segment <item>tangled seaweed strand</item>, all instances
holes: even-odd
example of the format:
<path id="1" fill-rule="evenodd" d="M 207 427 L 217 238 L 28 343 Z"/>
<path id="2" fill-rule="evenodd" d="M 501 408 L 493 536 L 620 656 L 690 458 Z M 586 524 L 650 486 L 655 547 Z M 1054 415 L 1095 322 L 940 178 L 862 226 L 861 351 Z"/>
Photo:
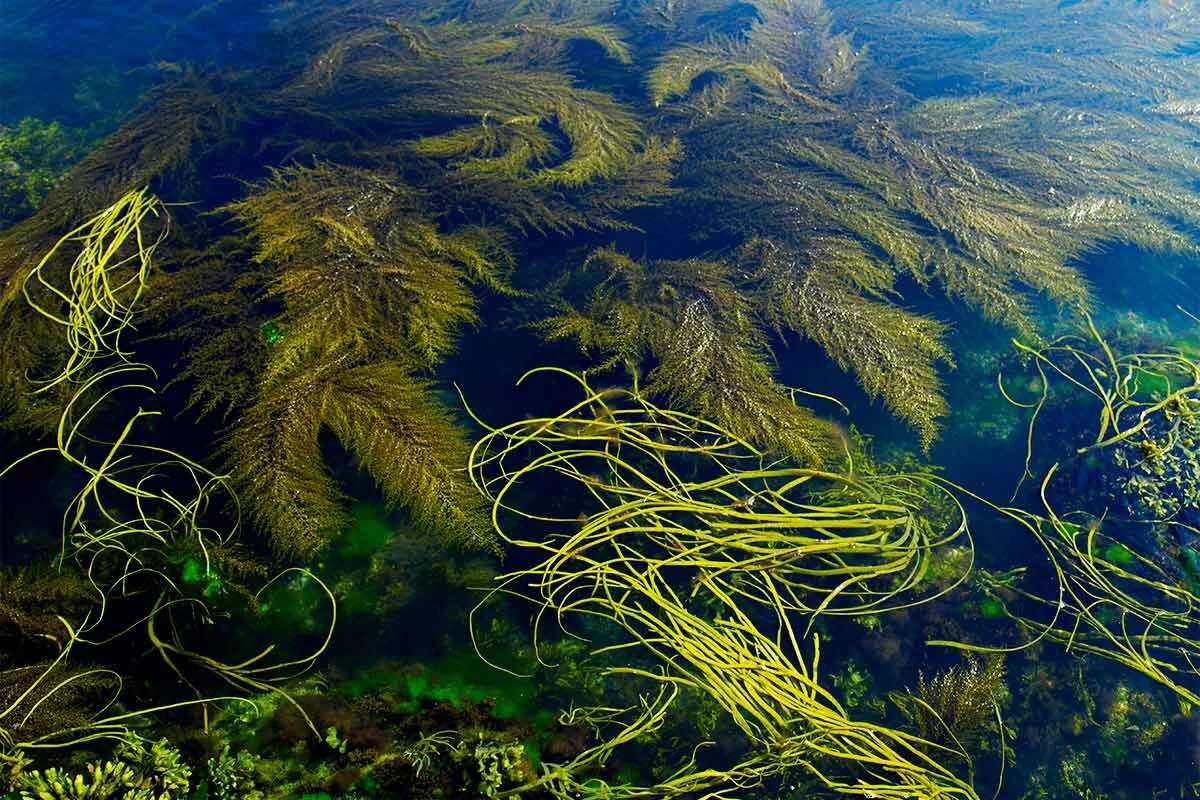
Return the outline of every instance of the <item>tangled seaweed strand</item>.
<path id="1" fill-rule="evenodd" d="M 119 344 L 121 333 L 131 325 L 135 304 L 150 268 L 153 245 L 145 243 L 139 225 L 147 216 L 162 213 L 160 202 L 137 189 L 63 238 L 51 254 L 76 242 L 82 251 L 73 263 L 69 287 L 58 287 L 37 268 L 29 276 L 60 299 L 65 311 L 39 304 L 36 310 L 62 328 L 72 350 L 65 369 L 49 383 L 69 385 L 73 391 L 60 419 L 54 444 L 31 452 L 0 471 L 0 478 L 30 458 L 52 454 L 79 472 L 83 484 L 64 511 L 59 565 L 72 560 L 84 571 L 96 594 L 96 606 L 78 623 L 59 618 L 66 632 L 58 654 L 0 714 L 0 761 L 12 766 L 27 763 L 26 753 L 40 749 L 69 747 L 98 739 L 138 740 L 128 722 L 151 713 L 222 700 L 250 701 L 235 697 L 210 697 L 196 689 L 196 699 L 106 716 L 120 692 L 121 675 L 109 669 L 60 673 L 75 645 L 104 646 L 132 630 L 138 622 L 108 636 L 100 632 L 111 598 L 144 594 L 157 597 L 143 619 L 151 646 L 186 684 L 179 660 L 199 666 L 241 690 L 272 691 L 292 700 L 278 684 L 307 668 L 327 648 L 336 619 L 336 602 L 326 586 L 306 570 L 288 570 L 269 581 L 259 594 L 288 572 L 297 571 L 309 576 L 330 597 L 331 617 L 325 639 L 310 656 L 276 663 L 265 661 L 275 646 L 270 644 L 254 657 L 232 664 L 195 652 L 182 643 L 183 622 L 207 619 L 204 600 L 188 596 L 164 570 L 169 553 L 199 551 L 208 572 L 210 550 L 231 543 L 238 525 L 223 533 L 204 524 L 205 513 L 221 492 L 227 491 L 226 479 L 178 453 L 131 439 L 139 422 L 158 413 L 139 408 L 109 442 L 88 434 L 113 397 L 130 392 L 153 392 L 151 367 L 130 360 Z M 21 732 L 42 706 L 76 682 L 102 674 L 114 679 L 118 690 L 102 710 L 86 724 L 24 739 Z M 161 635 L 156 627 L 165 617 L 169 633 Z M 318 738 L 320 734 L 297 704 L 297 708 Z M 30 667 L 0 673 L 8 677 Z"/>
<path id="2" fill-rule="evenodd" d="M 1039 486 L 1040 511 L 995 504 L 977 496 L 973 497 L 1022 526 L 1047 555 L 1057 591 L 1055 597 L 1023 587 L 1015 574 L 985 578 L 985 583 L 1011 620 L 1025 633 L 1025 641 L 1007 648 L 937 640 L 929 643 L 978 652 L 997 653 L 1024 649 L 1044 640 L 1060 644 L 1069 652 L 1110 660 L 1140 673 L 1173 692 L 1184 705 L 1200 705 L 1200 593 L 1159 558 L 1122 536 L 1122 520 L 1072 521 L 1088 515 L 1056 511 L 1047 490 L 1060 467 L 1061 461 L 1047 468 Z M 1186 447 L 1178 435 L 1180 422 L 1200 412 L 1200 366 L 1182 352 L 1137 353 L 1117 356 L 1089 317 L 1085 336 L 1062 337 L 1039 349 L 1017 342 L 1018 349 L 1030 356 L 1041 381 L 1041 392 L 1034 402 L 1024 403 L 1012 397 L 1000 376 L 1000 389 L 1008 400 L 1031 411 L 1025 478 L 1031 477 L 1037 418 L 1046 405 L 1052 380 L 1062 381 L 1097 405 L 1097 423 L 1090 442 L 1077 449 L 1077 456 L 1130 443 L 1147 459 L 1160 458 L 1169 448 Z M 1181 520 L 1161 519 L 1148 522 L 1196 531 Z M 1147 385 L 1166 387 L 1164 392 L 1146 392 Z M 1150 434 L 1166 429 L 1165 438 Z"/>
<path id="3" fill-rule="evenodd" d="M 609 666 L 608 673 L 637 676 L 659 686 L 632 721 L 620 722 L 617 734 L 565 766 L 548 766 L 544 775 L 511 795 L 539 786 L 564 799 L 579 789 L 579 769 L 604 760 L 615 745 L 659 724 L 680 686 L 709 694 L 729 715 L 758 751 L 730 769 L 698 769 L 694 758 L 670 778 L 652 787 L 607 787 L 611 797 L 725 797 L 792 769 L 808 772 L 839 795 L 882 798 L 976 798 L 974 790 L 930 754 L 951 752 L 969 762 L 967 755 L 890 728 L 850 719 L 836 698 L 818 682 L 820 639 L 797 629 L 792 615 L 858 615 L 911 606 L 941 596 L 949 587 L 927 592 L 922 579 L 932 551 L 969 534 L 962 517 L 949 531 L 937 532 L 920 514 L 929 484 L 925 477 L 843 475 L 767 462 L 762 452 L 712 422 L 652 405 L 638 389 L 596 391 L 581 377 L 554 367 L 528 373 L 565 376 L 578 386 L 584 398 L 557 416 L 525 420 L 489 430 L 472 451 L 471 476 L 491 502 L 493 523 L 506 543 L 541 557 L 536 565 L 502 576 L 493 592 L 525 596 L 537 606 L 534 639 L 550 614 L 563 626 L 587 616 L 615 622 L 627 640 L 596 649 L 596 653 L 637 650 L 656 656 L 660 667 Z M 577 516 L 547 516 L 524 509 L 523 500 L 531 490 L 539 496 L 575 497 L 584 511 Z M 594 709 L 580 713 L 617 722 L 630 710 Z"/>
<path id="4" fill-rule="evenodd" d="M 43 391 L 84 374 L 93 360 L 112 354 L 123 359 L 127 356 L 120 348 L 119 335 L 130 326 L 135 307 L 145 286 L 150 271 L 152 254 L 158 242 L 147 244 L 142 238 L 142 227 L 145 217 L 160 214 L 159 202 L 143 189 L 130 192 L 115 203 L 60 239 L 41 260 L 30 277 L 67 308 L 61 317 L 57 309 L 44 307 L 30 293 L 27 280 L 22 287 L 24 297 L 33 309 L 63 328 L 71 351 L 68 362 L 57 376 L 46 381 L 37 391 Z M 57 256 L 60 250 L 77 242 L 82 249 L 70 267 L 70 286 L 60 289 L 45 277 L 43 267 Z M 138 243 L 132 254 L 122 257 L 117 253 L 132 236 Z M 165 228 L 159 235 L 159 242 L 167 235 Z"/>

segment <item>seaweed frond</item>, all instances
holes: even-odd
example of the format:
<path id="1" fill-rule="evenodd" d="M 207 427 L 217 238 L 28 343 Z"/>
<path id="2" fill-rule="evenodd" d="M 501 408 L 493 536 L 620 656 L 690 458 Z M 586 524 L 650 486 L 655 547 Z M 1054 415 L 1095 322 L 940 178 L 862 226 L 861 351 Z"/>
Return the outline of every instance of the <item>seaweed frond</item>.
<path id="1" fill-rule="evenodd" d="M 699 259 L 640 263 L 612 248 L 593 252 L 584 264 L 584 272 L 600 276 L 588 299 L 578 307 L 565 306 L 539 326 L 548 339 L 572 339 L 599 362 L 592 369 L 601 371 L 621 364 L 635 371 L 652 364 L 646 388 L 695 413 L 711 418 L 735 434 L 808 463 L 819 462 L 838 451 L 839 435 L 834 426 L 817 418 L 809 409 L 796 405 L 789 391 L 772 378 L 767 346 L 750 302 L 733 284 L 727 264 Z"/>
<path id="2" fill-rule="evenodd" d="M 434 197 L 474 219 L 501 220 L 520 230 L 565 231 L 581 228 L 623 227 L 612 212 L 665 197 L 670 162 L 665 147 L 647 135 L 634 109 L 603 90 L 581 86 L 561 59 L 569 42 L 584 39 L 598 43 L 620 66 L 630 58 L 619 29 L 591 16 L 595 9 L 548 13 L 527 9 L 476 9 L 470 18 L 496 21 L 390 22 L 343 34 L 314 57 L 309 70 L 271 100 L 283 110 L 301 109 L 319 119 L 387 126 L 403 138 L 395 149 Z M 589 198 L 597 188 L 605 195 L 598 203 Z"/>
<path id="3" fill-rule="evenodd" d="M 345 358 L 302 364 L 262 386 L 260 399 L 244 411 L 232 428 L 226 446 L 231 472 L 252 520 L 264 532 L 277 554 L 310 558 L 352 521 L 337 481 L 325 463 L 319 436 L 328 428 L 378 482 L 388 501 L 408 507 L 414 518 L 464 546 L 487 546 L 489 529 L 471 485 L 459 471 L 468 449 L 464 436 L 444 408 L 433 399 L 428 384 L 410 376 L 402 365 L 386 362 L 359 365 Z"/>
<path id="4" fill-rule="evenodd" d="M 224 207 L 248 229 L 256 244 L 255 261 L 282 267 L 267 293 L 282 302 L 286 310 L 281 322 L 288 333 L 271 362 L 277 371 L 289 360 L 301 360 L 307 351 L 318 351 L 349 342 L 364 354 L 380 347 L 427 368 L 436 365 L 452 347 L 459 326 L 475 321 L 473 281 L 503 289 L 497 245 L 475 230 L 444 234 L 422 215 L 417 194 L 387 177 L 359 169 L 320 163 L 314 167 L 289 167 L 277 171 L 249 197 Z"/>
<path id="5" fill-rule="evenodd" d="M 799 332 L 816 342 L 840 368 L 855 375 L 869 396 L 881 397 L 891 411 L 918 429 L 923 447 L 928 448 L 937 434 L 937 420 L 948 413 L 937 368 L 939 362 L 951 363 L 950 353 L 943 343 L 943 325 L 880 299 L 864 296 L 862 290 L 878 292 L 890 288 L 888 277 L 872 263 L 860 246 L 849 240 L 831 239 L 811 243 L 799 254 L 774 241 L 759 240 L 752 249 L 760 307 L 765 318 L 776 329 Z"/>
<path id="6" fill-rule="evenodd" d="M 1005 692 L 1004 677 L 1004 661 L 1002 656 L 992 655 L 982 662 L 973 658 L 965 658 L 963 663 L 949 668 L 928 679 L 923 674 L 919 675 L 916 693 L 902 702 L 902 706 L 915 723 L 920 737 L 927 741 L 957 750 L 969 750 L 995 719 L 996 710 Z"/>
<path id="7" fill-rule="evenodd" d="M 279 554 L 312 556 L 349 522 L 338 483 L 324 462 L 319 436 L 327 428 L 378 483 L 388 501 L 403 504 L 417 519 L 463 545 L 479 546 L 489 540 L 477 499 L 457 474 L 468 452 L 462 435 L 444 408 L 434 399 L 431 385 L 412 376 L 415 371 L 435 368 L 453 347 L 458 328 L 475 320 L 473 284 L 507 292 L 502 273 L 510 259 L 500 238 L 473 226 L 444 233 L 423 214 L 421 196 L 391 177 L 357 168 L 320 163 L 277 170 L 247 198 L 224 207 L 248 230 L 255 245 L 254 259 L 276 276 L 265 285 L 264 303 L 280 305 L 253 399 L 232 425 L 226 448 L 229 465 L 251 515 Z M 247 326 L 237 324 L 235 337 L 245 338 Z M 191 358 L 204 356 L 203 346 Z"/>
<path id="8" fill-rule="evenodd" d="M 129 191 L 146 186 L 161 187 L 163 183 L 180 177 L 200 150 L 220 133 L 231 111 L 231 99 L 215 90 L 208 82 L 190 76 L 186 81 L 164 88 L 148 99 L 140 113 L 104 140 L 65 175 L 32 216 L 0 234 L 0 399 L 5 425 L 50 430 L 69 392 L 47 392 L 37 397 L 29 393 L 28 376 L 42 373 L 49 365 L 61 363 L 67 354 L 61 337 L 52 334 L 50 321 L 31 310 L 21 296 L 21 288 L 62 234 L 98 209 L 108 206 Z M 41 266 L 52 282 L 62 282 L 68 265 L 62 258 Z"/>

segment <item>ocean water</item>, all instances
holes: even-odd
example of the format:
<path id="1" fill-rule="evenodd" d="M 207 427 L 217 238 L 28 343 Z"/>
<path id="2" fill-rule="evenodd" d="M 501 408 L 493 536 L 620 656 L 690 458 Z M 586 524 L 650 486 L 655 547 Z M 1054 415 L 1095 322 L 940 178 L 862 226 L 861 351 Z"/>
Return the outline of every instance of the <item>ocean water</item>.
<path id="1" fill-rule="evenodd" d="M 795 0 L 151 2 L 0 2 L 0 799 L 264 800 L 332 798 L 1044 800 L 1200 797 L 1200 8 L 1185 0 L 1024 2 Z"/>

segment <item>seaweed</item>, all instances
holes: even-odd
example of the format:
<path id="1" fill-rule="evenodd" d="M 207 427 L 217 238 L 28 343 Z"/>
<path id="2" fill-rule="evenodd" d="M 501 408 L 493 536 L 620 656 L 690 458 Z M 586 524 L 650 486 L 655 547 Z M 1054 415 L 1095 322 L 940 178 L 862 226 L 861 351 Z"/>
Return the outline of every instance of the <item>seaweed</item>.
<path id="1" fill-rule="evenodd" d="M 775 329 L 799 332 L 815 341 L 838 366 L 856 376 L 868 395 L 881 397 L 891 411 L 917 429 L 923 446 L 928 449 L 937 433 L 937 421 L 950 412 L 942 394 L 937 364 L 950 361 L 942 324 L 875 297 L 864 296 L 863 291 L 879 294 L 892 288 L 886 283 L 860 285 L 872 278 L 872 265 L 861 245 L 849 240 L 834 238 L 812 243 L 801 254 L 768 239 L 752 243 L 756 308 Z"/>
<path id="2" fill-rule="evenodd" d="M 143 109 L 82 159 L 50 191 L 34 214 L 0 234 L 0 406 L 6 410 L 4 423 L 13 427 L 50 431 L 70 393 L 29 394 L 26 377 L 40 375 L 67 356 L 62 338 L 55 335 L 47 319 L 30 309 L 20 294 L 30 275 L 40 268 L 55 281 L 68 265 L 61 259 L 41 263 L 62 235 L 97 209 L 116 203 L 127 192 L 179 178 L 199 155 L 197 151 L 223 131 L 232 99 L 197 75 L 163 88 L 147 100 Z"/>
<path id="3" fill-rule="evenodd" d="M 279 304 L 278 339 L 268 347 L 258 388 L 232 425 L 226 446 L 231 472 L 250 511 L 279 554 L 312 556 L 347 522 L 340 492 L 323 462 L 318 433 L 327 426 L 381 485 L 389 501 L 403 501 L 416 517 L 468 545 L 486 543 L 489 535 L 472 492 L 456 474 L 467 446 L 447 412 L 416 373 L 435 367 L 452 348 L 459 327 L 475 321 L 473 283 L 506 292 L 503 273 L 508 258 L 502 239 L 474 226 L 443 233 L 423 214 L 420 195 L 389 176 L 320 162 L 315 167 L 292 167 L 277 171 L 247 198 L 224 207 L 253 237 L 256 261 L 275 270 L 262 301 Z M 205 358 L 209 350 L 199 347 L 191 358 Z"/>
<path id="4" fill-rule="evenodd" d="M 1092 325 L 1083 337 L 1053 338 L 1054 327 L 1098 307 L 1087 257 L 1115 243 L 1181 256 L 1196 255 L 1196 59 L 1183 58 L 1200 28 L 1179 4 L 1033 1 L 1015 6 L 798 0 L 463 0 L 432 7 L 407 0 L 350 0 L 272 8 L 287 58 L 250 76 L 179 66 L 134 116 L 64 175 L 38 175 L 18 224 L 0 234 L 0 398 L 4 426 L 72 468 L 58 559 L 0 576 L 0 758 L 18 792 L 161 790 L 74 737 L 130 746 L 148 706 L 185 728 L 194 705 L 229 721 L 241 712 L 209 703 L 214 682 L 251 694 L 275 728 L 212 744 L 205 791 L 266 797 L 299 792 L 627 797 L 805 793 L 976 798 L 974 756 L 1012 765 L 999 712 L 1006 688 L 998 656 L 966 661 L 893 696 L 916 732 L 895 727 L 880 693 L 904 684 L 908 639 L 984 653 L 968 624 L 1004 625 L 1012 649 L 1061 643 L 1105 680 L 1121 667 L 1142 673 L 1161 697 L 1119 684 L 1069 721 L 1074 742 L 1052 778 L 1021 766 L 1024 789 L 1080 794 L 1104 782 L 1081 753 L 1098 741 L 1107 770 L 1137 767 L 1170 741 L 1162 697 L 1180 702 L 1180 729 L 1197 703 L 1192 487 L 1196 366 L 1184 350 L 1116 356 Z M 445 544 L 519 555 L 507 574 L 461 569 L 448 584 L 479 583 L 535 601 L 534 637 L 555 617 L 578 628 L 569 648 L 514 645 L 512 628 L 470 632 L 514 661 L 566 658 L 586 700 L 566 710 L 545 764 L 521 727 L 483 724 L 513 698 L 454 704 L 378 691 L 358 705 L 325 698 L 342 665 L 308 684 L 291 680 L 329 652 L 318 607 L 382 630 L 398 606 L 419 607 L 426 577 L 455 570 L 404 570 L 393 562 L 447 559 Z M 1006 506 L 965 490 L 910 454 L 875 460 L 862 436 L 824 417 L 825 397 L 798 385 L 782 347 L 807 339 L 804 382 L 853 380 L 932 451 L 942 426 L 974 423 L 946 401 L 946 370 L 1005 361 L 956 335 L 950 319 L 1021 336 L 1017 356 L 1038 373 L 999 391 L 1035 418 L 1047 408 L 1049 378 L 1099 402 L 1100 427 L 1062 469 L 1042 471 L 1041 496 L 1020 485 Z M 584 398 L 569 412 L 491 427 L 444 391 L 498 330 L 518 346 L 496 373 L 548 355 Z M 993 511 L 1048 558 L 985 545 L 1009 572 L 975 569 L 965 498 Z M 284 620 L 309 655 L 270 661 L 267 649 L 209 655 L 190 644 L 211 631 L 249 635 Z M 92 211 L 130 198 L 160 212 L 144 189 L 196 204 L 176 217 L 137 217 L 137 234 L 109 247 Z M 362 537 L 353 511 L 365 492 L 399 511 L 419 544 L 401 546 L 388 526 Z M 1059 513 L 1068 465 L 1111 505 Z M 1066 668 L 1021 682 L 1031 737 L 1042 722 L 1031 709 Z M 73 764 L 26 769 L 41 745 L 82 747 Z M 345 559 L 356 571 L 324 584 L 308 568 Z M 213 441 L 220 473 L 178 453 Z M 108 708 L 127 677 L 147 704 Z M 818 669 L 822 648 L 831 655 L 839 701 Z M 471 376 L 492 412 L 494 376 Z M 1025 478 L 1041 464 L 1030 429 Z M 255 536 L 236 541 L 242 511 Z"/>
<path id="5" fill-rule="evenodd" d="M 992 655 L 982 662 L 968 656 L 962 663 L 939 672 L 931 678 L 919 675 L 916 691 L 904 700 L 903 707 L 916 724 L 918 735 L 923 739 L 934 744 L 969 750 L 978 745 L 978 740 L 998 717 L 1000 703 L 1004 695 L 1004 661 L 1001 655 Z"/>
<path id="6" fill-rule="evenodd" d="M 697 414 L 715 420 L 737 434 L 810 464 L 837 456 L 842 443 L 837 428 L 796 403 L 791 392 L 773 380 L 767 355 L 766 338 L 760 329 L 753 304 L 732 282 L 733 270 L 728 264 L 707 260 L 638 262 L 612 248 L 592 252 L 581 269 L 594 275 L 593 289 L 579 309 L 568 305 L 538 325 L 548 339 L 574 339 L 595 361 L 593 371 L 604 371 L 620 364 L 636 374 L 648 363 L 654 364 L 647 376 L 647 390 Z"/>

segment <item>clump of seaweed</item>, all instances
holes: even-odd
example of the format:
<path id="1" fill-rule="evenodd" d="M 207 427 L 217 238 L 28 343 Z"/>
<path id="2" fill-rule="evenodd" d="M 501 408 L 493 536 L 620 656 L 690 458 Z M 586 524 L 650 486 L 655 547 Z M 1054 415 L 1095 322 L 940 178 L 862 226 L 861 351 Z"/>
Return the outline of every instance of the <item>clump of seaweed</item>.
<path id="1" fill-rule="evenodd" d="M 918 735 L 926 741 L 960 750 L 970 750 L 998 717 L 1000 704 L 1004 696 L 1004 659 L 993 654 L 985 659 L 966 657 L 963 662 L 941 671 L 927 679 L 924 674 L 919 675 L 916 691 L 903 700 L 903 707 L 916 726 Z"/>
<path id="2" fill-rule="evenodd" d="M 57 572 L 0 578 L 0 635 L 5 643 L 0 758 L 15 774 L 32 750 L 89 738 L 128 741 L 133 713 L 109 708 L 98 690 L 120 674 L 80 654 L 111 630 L 147 632 L 149 653 L 188 694 L 161 707 L 193 706 L 213 679 L 271 698 L 292 741 L 348 757 L 295 789 L 350 792 L 362 776 L 391 774 L 390 791 L 417 784 L 441 757 L 468 790 L 491 796 L 688 796 L 811 779 L 833 794 L 974 798 L 960 769 L 998 703 L 1003 668 L 989 655 L 920 682 L 906 703 L 918 735 L 857 717 L 878 710 L 855 661 L 847 661 L 840 702 L 817 675 L 824 625 L 844 616 L 867 624 L 947 596 L 973 573 L 985 597 L 966 613 L 1010 622 L 1016 636 L 1143 672 L 1190 709 L 1200 701 L 1195 665 L 1197 561 L 1186 518 L 1196 410 L 1196 364 L 1179 352 L 1116 356 L 1096 333 L 1044 342 L 1044 303 L 1075 313 L 1093 304 L 1084 256 L 1115 241 L 1173 254 L 1195 251 L 1195 97 L 1196 17 L 1173 4 L 1029 3 L 1016 6 L 792 0 L 484 1 L 433 8 L 387 0 L 351 0 L 275 10 L 296 59 L 250 78 L 202 76 L 189 67 L 44 195 L 36 212 L 0 236 L 0 393 L 6 428 L 51 436 L 42 452 L 63 457 L 86 488 L 67 506 Z M 300 566 L 271 578 L 270 557 L 310 564 L 351 526 L 343 472 L 330 465 L 332 439 L 420 529 L 436 529 L 451 543 L 530 554 L 500 585 L 532 596 L 539 614 L 602 627 L 597 650 L 641 656 L 610 671 L 651 688 L 638 697 L 568 709 L 561 724 L 591 732 L 534 772 L 510 737 L 454 725 L 407 732 L 405 753 L 357 745 L 377 734 L 316 697 L 291 698 L 284 682 L 327 650 L 320 636 L 309 656 L 271 661 L 269 648 L 226 660 L 187 643 L 235 606 L 265 612 L 280 592 L 301 584 L 323 605 L 334 592 Z M 1076 456 L 1125 468 L 1169 560 L 1109 514 L 1059 513 L 1054 468 L 1043 474 L 1041 507 L 992 506 L 1045 550 L 1055 591 L 1037 591 L 1022 570 L 975 573 L 957 488 L 927 469 L 878 469 L 814 410 L 827 399 L 792 388 L 781 345 L 803 337 L 931 446 L 949 409 L 940 377 L 955 358 L 947 311 L 921 296 L 939 294 L 1019 333 L 1040 393 L 1057 376 L 1100 404 L 1100 427 Z M 439 388 L 446 367 L 487 313 L 581 347 L 584 399 L 574 412 L 489 430 L 476 450 Z M 140 341 L 161 373 L 169 362 L 203 435 L 219 416 L 228 477 L 178 455 L 169 425 L 139 439 L 154 411 L 110 413 L 155 371 L 131 358 L 135 303 Z M 630 742 L 668 738 L 690 695 L 704 698 L 706 733 L 727 717 L 738 743 L 659 762 L 640 776 L 605 766 Z M 122 198 L 144 211 L 104 263 L 53 249 L 65 232 L 108 251 L 79 221 Z M 37 791 L 98 792 L 130 775 L 114 761 L 77 776 L 41 769 Z M 1131 742 L 1150 751 L 1168 734 L 1149 699 L 1140 740 L 1129 739 L 1118 695 L 1108 706 L 1114 765 Z M 170 240 L 150 247 L 164 228 L 140 186 L 199 202 Z M 218 791 L 240 792 L 255 759 L 225 750 L 212 761 Z M 1097 782 L 1072 749 L 1055 784 L 1079 794 Z M 1065 31 L 1086 29 L 1137 56 L 1119 64 Z M 236 544 L 230 533 L 242 507 L 267 546 Z M 621 369 L 629 382 L 598 392 L 586 380 Z M 61 703 L 88 710 L 87 720 L 56 718 Z M 544 304 L 511 289 L 539 285 Z M 1038 416 L 1046 394 L 1018 405 Z"/>
<path id="3" fill-rule="evenodd" d="M 7 228 L 36 211 L 44 199 L 74 162 L 86 152 L 85 142 L 86 134 L 81 131 L 69 128 L 57 121 L 45 122 L 28 116 L 12 126 L 0 126 L 0 230 Z"/>
<path id="4" fill-rule="evenodd" d="M 60 365 L 71 354 L 49 319 L 31 310 L 21 294 L 35 271 L 55 285 L 64 285 L 69 262 L 48 257 L 61 237 L 100 208 L 116 207 L 124 196 L 150 185 L 161 186 L 187 172 L 192 162 L 223 128 L 231 100 L 198 76 L 164 88 L 146 101 L 145 108 L 80 160 L 47 195 L 35 214 L 0 234 L 0 382 L 0 406 L 6 410 L 4 424 L 18 429 L 50 431 L 70 396 L 68 391 L 34 395 L 27 391 L 27 376 L 41 374 Z"/>
<path id="5" fill-rule="evenodd" d="M 46 565 L 32 565 L 0 575 L 0 643 L 0 668 L 15 666 L 14 657 L 20 652 L 22 662 L 35 653 L 53 653 L 62 645 L 63 627 L 58 618 L 82 619 L 97 600 L 97 592 L 82 573 L 67 568 L 56 569 Z"/>
<path id="6" fill-rule="evenodd" d="M 638 704 L 625 709 L 576 707 L 569 721 L 596 727 L 599 742 L 566 764 L 547 765 L 542 775 L 513 791 L 543 790 L 560 799 L 585 791 L 580 777 L 630 741 L 655 734 L 674 711 L 682 688 L 710 696 L 751 744 L 742 761 L 719 768 L 697 769 L 694 756 L 676 765 L 656 784 L 632 790 L 648 796 L 677 797 L 761 784 L 791 770 L 810 774 L 836 795 L 978 797 L 968 783 L 923 750 L 924 741 L 894 729 L 854 718 L 818 681 L 820 635 L 809 638 L 792 624 L 793 615 L 857 617 L 928 602 L 947 591 L 926 585 L 926 553 L 965 534 L 965 524 L 939 534 L 921 516 L 909 499 L 936 485 L 922 475 L 847 475 L 776 464 L 718 423 L 656 406 L 639 392 L 597 391 L 579 376 L 543 370 L 572 380 L 584 396 L 558 415 L 519 421 L 489 430 L 472 452 L 472 476 L 493 505 L 493 514 L 505 542 L 540 554 L 535 565 L 503 575 L 494 594 L 528 596 L 540 621 L 550 614 L 567 627 L 592 617 L 612 622 L 623 636 L 598 652 L 648 652 L 657 664 L 607 667 L 606 673 L 649 682 Z M 518 501 L 527 482 L 558 479 L 560 496 L 579 498 L 580 516 L 549 516 Z M 824 501 L 845 489 L 840 503 Z"/>
<path id="7" fill-rule="evenodd" d="M 423 215 L 420 195 L 388 176 L 348 167 L 321 164 L 276 172 L 256 193 L 225 208 L 248 229 L 256 244 L 255 260 L 275 270 L 264 300 L 282 307 L 274 322 L 280 335 L 269 347 L 256 395 L 231 428 L 227 448 L 232 474 L 251 515 L 280 554 L 311 556 L 349 521 L 339 489 L 324 465 L 318 433 L 326 426 L 378 482 L 389 502 L 403 502 L 417 520 L 472 546 L 486 545 L 490 535 L 475 494 L 457 471 L 467 454 L 467 443 L 419 373 L 436 366 L 451 348 L 460 326 L 475 321 L 473 283 L 504 291 L 503 272 L 509 259 L 498 239 L 479 227 L 443 233 Z"/>
<path id="8" fill-rule="evenodd" d="M 552 15 L 512 8 L 500 14 L 495 6 L 480 13 L 481 21 L 411 19 L 364 26 L 331 38 L 299 77 L 283 89 L 275 101 L 322 115 L 333 113 L 357 123 L 376 122 L 400 127 L 409 137 L 393 146 L 400 156 L 416 160 L 415 168 L 447 204 L 520 228 L 541 231 L 625 227 L 621 212 L 668 196 L 671 164 L 679 157 L 677 144 L 647 135 L 634 111 L 605 92 L 580 87 L 567 71 L 560 57 L 568 42 L 586 40 L 597 44 L 620 65 L 630 63 L 628 48 L 617 28 L 601 21 L 600 8 Z"/>
<path id="9" fill-rule="evenodd" d="M 164 739 L 151 743 L 144 743 L 137 740 L 122 742 L 116 749 L 113 759 L 88 763 L 85 773 L 72 774 L 56 766 L 23 773 L 14 785 L 22 800 L 147 800 L 172 800 L 188 795 L 192 770 L 180 761 L 180 754 Z"/>
<path id="10" fill-rule="evenodd" d="M 839 454 L 841 443 L 836 429 L 796 403 L 791 393 L 773 380 L 766 356 L 766 343 L 752 302 L 735 287 L 732 267 L 713 260 L 663 261 L 642 264 L 615 250 L 607 249 L 591 253 L 583 268 L 596 276 L 582 308 L 566 307 L 540 324 L 547 339 L 574 339 L 593 360 L 597 372 L 620 364 L 636 374 L 647 362 L 655 365 L 647 377 L 646 390 L 727 427 L 734 433 L 812 464 Z"/>
<path id="11" fill-rule="evenodd" d="M 44 637 L 56 647 L 53 656 L 40 661 L 28 647 L 16 657 L 24 662 L 0 672 L 0 760 L 9 766 L 10 778 L 36 794 L 74 791 L 66 797 L 138 792 L 129 796 L 162 797 L 187 790 L 187 769 L 167 753 L 141 751 L 155 771 L 176 777 L 152 778 L 118 762 L 94 765 L 87 776 L 70 777 L 53 769 L 27 774 L 31 754 L 114 740 L 131 759 L 140 740 L 131 723 L 150 714 L 206 704 L 212 697 L 197 687 L 196 673 L 219 679 L 236 688 L 289 696 L 277 684 L 305 670 L 328 645 L 337 607 L 326 589 L 332 616 L 324 639 L 310 656 L 269 662 L 272 645 L 252 656 L 229 661 L 191 648 L 187 634 L 212 620 L 209 602 L 224 591 L 208 554 L 211 549 L 221 564 L 236 531 L 223 532 L 211 525 L 210 505 L 226 488 L 226 479 L 168 448 L 137 438 L 139 423 L 159 413 L 140 407 L 111 428 L 97 426 L 96 418 L 111 411 L 115 398 L 153 390 L 144 380 L 152 371 L 121 344 L 149 275 L 155 242 L 146 238 L 143 223 L 164 212 L 157 198 L 135 189 L 61 239 L 28 277 L 24 293 L 32 309 L 64 338 L 67 355 L 58 371 L 35 385 L 32 391 L 61 389 L 68 397 L 51 444 L 34 450 L 3 469 L 1 477 L 30 459 L 53 455 L 76 474 L 77 490 L 63 511 L 62 539 L 55 563 L 67 588 L 41 598 L 60 626 L 56 634 L 37 629 L 40 621 L 22 610 L 21 582 L 5 580 L 6 605 L 19 633 Z M 148 648 L 194 697 L 156 697 L 157 705 L 126 710 L 116 707 L 125 679 L 119 667 L 76 665 L 77 651 L 123 641 L 132 630 L 145 631 Z M 79 251 L 64 276 L 46 267 L 58 250 Z M 291 569 L 269 579 L 257 593 L 242 592 L 243 601 L 250 606 L 280 578 L 295 572 L 311 577 L 307 570 Z M 81 572 L 92 602 L 85 604 L 70 579 Z M 171 573 L 179 557 L 187 556 L 177 580 Z M 229 577 L 254 573 L 253 568 L 229 572 Z"/>

